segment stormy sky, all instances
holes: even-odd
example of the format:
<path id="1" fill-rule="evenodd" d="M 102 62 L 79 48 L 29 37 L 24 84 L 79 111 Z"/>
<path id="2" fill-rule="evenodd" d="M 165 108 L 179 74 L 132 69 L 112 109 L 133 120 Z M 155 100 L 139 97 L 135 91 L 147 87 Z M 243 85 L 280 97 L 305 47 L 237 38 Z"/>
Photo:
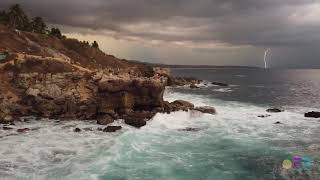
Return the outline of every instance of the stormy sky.
<path id="1" fill-rule="evenodd" d="M 31 16 L 41 16 L 52 25 L 60 27 L 67 36 L 90 41 L 97 40 L 104 51 L 109 54 L 113 54 L 121 58 L 170 64 L 194 64 L 263 66 L 263 56 L 266 49 L 271 48 L 271 53 L 268 59 L 270 67 L 315 68 L 320 68 L 320 0 L 314 0 L 53 0 L 0 0 L 0 6 L 1 10 L 14 3 L 20 3 Z"/>

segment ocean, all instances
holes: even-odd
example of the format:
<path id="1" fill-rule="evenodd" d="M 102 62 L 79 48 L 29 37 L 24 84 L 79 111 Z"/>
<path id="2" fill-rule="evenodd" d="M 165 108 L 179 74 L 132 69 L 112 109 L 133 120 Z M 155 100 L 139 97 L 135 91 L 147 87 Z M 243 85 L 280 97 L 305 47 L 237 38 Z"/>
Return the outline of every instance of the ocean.
<path id="1" fill-rule="evenodd" d="M 305 118 L 303 113 L 314 110 L 319 110 L 320 104 L 320 70 L 249 69 L 241 68 L 225 69 L 173 69 L 172 73 L 177 76 L 191 76 L 205 80 L 198 89 L 191 89 L 187 87 L 168 87 L 163 98 L 169 101 L 180 99 L 189 101 L 198 106 L 213 106 L 218 111 L 216 115 L 204 114 L 191 112 L 177 112 L 169 114 L 158 114 L 143 127 L 138 129 L 125 125 L 121 120 L 114 123 L 123 127 L 121 131 L 114 133 L 106 133 L 98 131 L 82 131 L 78 133 L 73 132 L 74 127 L 95 129 L 99 126 L 92 122 L 80 122 L 76 121 L 58 122 L 50 120 L 44 121 L 32 120 L 28 123 L 18 123 L 17 127 L 26 127 L 36 129 L 23 135 L 16 135 L 9 131 L 0 131 L 0 179 L 66 179 L 133 180 L 233 180 L 309 179 L 314 180 L 320 179 L 320 119 Z M 284 109 L 283 113 L 267 113 L 267 109 L 273 107 Z M 215 86 L 210 83 L 214 82 L 229 83 L 228 87 Z M 194 131 L 183 131 L 190 127 Z M 264 118 L 257 117 L 261 115 L 268 116 Z"/>

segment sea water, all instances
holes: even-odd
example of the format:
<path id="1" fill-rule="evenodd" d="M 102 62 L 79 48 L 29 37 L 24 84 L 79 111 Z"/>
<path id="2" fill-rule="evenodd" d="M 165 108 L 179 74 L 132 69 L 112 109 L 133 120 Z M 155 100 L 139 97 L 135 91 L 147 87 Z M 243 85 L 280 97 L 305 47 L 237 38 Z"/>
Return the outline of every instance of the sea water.
<path id="1" fill-rule="evenodd" d="M 34 130 L 19 135 L 15 130 L 0 130 L 0 179 L 99 179 L 103 180 L 116 179 L 135 179 L 192 180 L 196 179 L 233 180 L 306 179 L 320 179 L 317 163 L 320 158 L 320 123 L 318 119 L 304 118 L 303 113 L 308 111 L 315 110 L 319 107 L 319 97 L 317 93 L 320 88 L 317 76 L 320 72 L 316 70 L 287 70 L 267 71 L 247 69 L 209 69 L 205 70 L 185 69 L 174 70 L 174 74 L 182 76 L 191 75 L 208 80 L 200 85 L 201 89 L 190 89 L 186 87 L 167 88 L 164 96 L 165 100 L 172 101 L 179 99 L 187 100 L 198 106 L 214 106 L 218 113 L 214 115 L 197 113 L 192 111 L 167 114 L 158 114 L 143 127 L 139 129 L 128 126 L 121 121 L 116 121 L 114 125 L 121 125 L 123 129 L 115 133 L 106 133 L 95 130 L 100 127 L 93 122 L 80 122 L 76 121 L 60 122 L 52 120 L 31 121 L 17 124 L 15 128 L 29 128 Z M 313 161 L 312 168 L 305 173 L 295 174 L 294 169 L 284 169 L 283 164 L 284 159 L 293 162 L 293 156 L 307 157 Z M 266 113 L 268 107 L 280 107 L 286 110 L 280 113 Z M 228 87 L 211 86 L 210 81 L 216 81 L 230 83 Z M 72 131 L 77 127 L 83 129 L 79 134 Z M 258 115 L 272 115 L 265 118 L 259 118 Z M 274 124 L 279 121 L 283 124 Z"/>

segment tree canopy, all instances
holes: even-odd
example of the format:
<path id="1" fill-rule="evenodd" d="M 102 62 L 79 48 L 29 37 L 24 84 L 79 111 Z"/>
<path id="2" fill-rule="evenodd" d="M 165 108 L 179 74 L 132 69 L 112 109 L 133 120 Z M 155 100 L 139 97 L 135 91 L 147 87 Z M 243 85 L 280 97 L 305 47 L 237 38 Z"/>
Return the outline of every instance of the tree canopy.
<path id="1" fill-rule="evenodd" d="M 49 35 L 50 35 L 54 36 L 60 39 L 63 37 L 61 31 L 57 28 L 51 28 L 51 32 L 50 30 Z"/>
<path id="2" fill-rule="evenodd" d="M 41 17 L 37 17 L 33 18 L 33 19 L 31 23 L 31 27 L 32 31 L 36 33 L 45 34 L 47 30 L 47 26 Z"/>
<path id="3" fill-rule="evenodd" d="M 24 31 L 29 31 L 31 27 L 30 26 L 29 18 L 28 17 L 20 6 L 21 5 L 15 4 L 9 8 L 9 11 L 5 14 L 5 18 L 6 22 L 5 22 L 9 27 Z"/>
<path id="4" fill-rule="evenodd" d="M 16 29 L 23 31 L 32 32 L 40 34 L 45 34 L 56 37 L 60 39 L 67 38 L 61 33 L 60 29 L 56 28 L 52 28 L 49 30 L 43 18 L 39 17 L 34 17 L 30 22 L 29 18 L 19 4 L 14 4 L 6 11 L 0 11 L 0 23 L 5 25 L 9 27 L 9 28 Z M 96 40 L 91 45 L 92 49 L 93 48 L 99 49 L 99 46 Z M 88 41 L 84 41 L 83 43 L 89 46 L 90 46 Z"/>

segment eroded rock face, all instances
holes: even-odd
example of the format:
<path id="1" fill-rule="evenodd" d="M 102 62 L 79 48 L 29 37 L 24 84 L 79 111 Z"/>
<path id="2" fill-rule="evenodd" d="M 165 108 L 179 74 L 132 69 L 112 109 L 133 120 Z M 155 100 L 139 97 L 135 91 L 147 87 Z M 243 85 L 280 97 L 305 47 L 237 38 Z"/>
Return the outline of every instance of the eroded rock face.
<path id="1" fill-rule="evenodd" d="M 165 87 L 164 83 L 151 78 L 141 77 L 127 77 L 103 75 L 100 80 L 95 79 L 97 74 L 92 74 L 85 72 L 66 72 L 64 73 L 48 74 L 34 73 L 17 73 L 13 75 L 14 82 L 7 78 L 8 85 L 7 89 L 0 88 L 0 93 L 9 89 L 14 89 L 11 93 L 15 96 L 9 102 L 7 97 L 0 98 L 0 123 L 10 123 L 14 118 L 12 117 L 32 116 L 55 119 L 73 119 L 78 120 L 97 119 L 98 124 L 106 125 L 127 114 L 137 111 L 153 111 L 163 107 L 163 94 Z M 144 124 L 142 123 L 130 123 L 133 124 Z"/>

